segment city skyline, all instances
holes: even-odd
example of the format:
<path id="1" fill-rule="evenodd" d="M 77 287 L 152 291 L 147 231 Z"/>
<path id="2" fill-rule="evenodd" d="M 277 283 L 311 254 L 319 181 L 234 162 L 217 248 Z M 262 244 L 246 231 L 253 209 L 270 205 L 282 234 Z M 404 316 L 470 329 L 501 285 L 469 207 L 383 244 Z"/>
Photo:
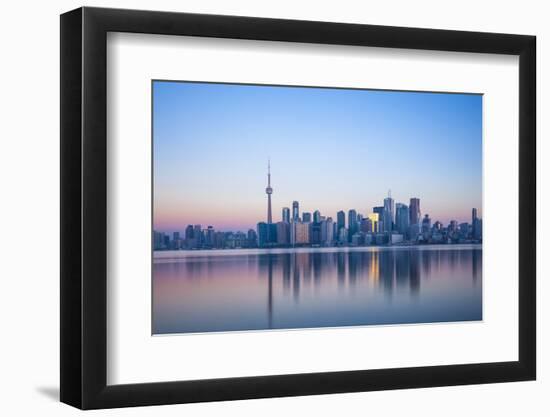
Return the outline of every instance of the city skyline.
<path id="1" fill-rule="evenodd" d="M 205 227 L 201 224 L 188 224 L 184 231 L 176 230 L 167 233 L 153 229 L 153 250 L 188 249 L 231 249 L 258 248 L 359 246 L 400 245 L 466 243 L 482 243 L 482 222 L 477 208 L 471 208 L 471 223 L 451 220 L 447 226 L 437 219 L 432 219 L 428 213 L 422 213 L 421 198 L 411 197 L 408 205 L 394 200 L 389 189 L 381 205 L 372 207 L 372 211 L 360 212 L 353 208 L 346 210 L 340 209 L 334 217 L 325 215 L 318 209 L 313 212 L 300 211 L 300 201 L 294 200 L 290 206 L 281 207 L 281 219 L 273 221 L 272 205 L 271 164 L 269 159 L 267 165 L 267 186 L 265 190 L 267 201 L 265 217 L 256 223 L 256 229 L 240 230 L 225 232 L 215 228 L 212 222 Z"/>
<path id="2" fill-rule="evenodd" d="M 280 221 L 282 207 L 292 208 L 292 201 L 300 200 L 300 211 L 312 212 L 316 210 L 335 219 L 337 211 L 353 209 L 365 216 L 380 204 L 380 196 L 391 187 L 394 202 L 408 204 L 411 197 L 420 197 L 425 208 L 422 212 L 446 224 L 452 219 L 460 223 L 469 220 L 471 207 L 476 207 L 482 218 L 481 189 L 481 96 L 475 95 L 236 85 L 199 83 L 154 82 L 154 90 L 154 229 L 163 232 L 183 231 L 187 224 L 215 225 L 217 230 L 228 231 L 256 229 L 256 222 L 266 220 L 266 200 L 257 197 L 266 190 L 265 171 L 267 158 L 277 162 L 269 168 L 274 180 L 272 187 L 273 222 Z M 216 100 L 209 99 L 215 93 Z"/>

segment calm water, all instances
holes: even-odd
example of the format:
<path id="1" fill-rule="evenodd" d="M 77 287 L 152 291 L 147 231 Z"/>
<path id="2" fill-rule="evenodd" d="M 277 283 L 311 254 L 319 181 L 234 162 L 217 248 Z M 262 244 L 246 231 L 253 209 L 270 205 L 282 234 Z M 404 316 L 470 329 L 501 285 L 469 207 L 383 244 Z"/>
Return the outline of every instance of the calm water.
<path id="1" fill-rule="evenodd" d="M 393 247 L 340 249 L 264 250 L 183 251 L 155 253 L 153 268 L 153 330 L 154 334 L 245 330 L 304 328 L 363 325 L 482 320 L 482 245 L 448 245 L 404 248 Z"/>

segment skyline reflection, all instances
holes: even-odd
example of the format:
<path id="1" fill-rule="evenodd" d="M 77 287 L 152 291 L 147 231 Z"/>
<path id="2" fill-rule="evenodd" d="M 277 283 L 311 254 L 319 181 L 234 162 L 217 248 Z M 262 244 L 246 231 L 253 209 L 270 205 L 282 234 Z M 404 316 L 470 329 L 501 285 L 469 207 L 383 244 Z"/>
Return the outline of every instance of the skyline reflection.
<path id="1" fill-rule="evenodd" d="M 357 250 L 267 250 L 219 251 L 200 251 L 182 256 L 177 253 L 154 259 L 153 267 L 153 334 L 246 330 L 281 329 L 383 324 L 419 323 L 482 320 L 481 290 L 482 258 L 481 245 L 464 245 L 460 247 L 434 247 L 364 248 Z"/>

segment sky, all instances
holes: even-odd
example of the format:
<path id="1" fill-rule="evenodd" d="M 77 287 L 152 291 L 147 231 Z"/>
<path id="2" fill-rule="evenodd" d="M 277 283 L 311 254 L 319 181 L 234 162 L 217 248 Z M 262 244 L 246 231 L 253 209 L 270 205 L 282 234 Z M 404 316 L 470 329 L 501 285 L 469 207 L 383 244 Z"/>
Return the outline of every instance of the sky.
<path id="1" fill-rule="evenodd" d="M 320 210 L 322 215 L 336 217 L 336 211 L 354 209 L 365 215 L 381 204 L 390 191 L 396 202 L 408 204 L 411 197 L 420 198 L 421 212 L 448 225 L 449 220 L 470 221 L 473 206 L 482 215 L 482 95 L 326 88 L 271 86 L 187 82 L 153 81 L 153 172 L 154 230 L 167 232 L 183 231 L 188 224 L 212 225 L 216 230 L 246 231 L 267 218 L 267 163 L 271 160 L 271 174 L 273 221 L 280 221 L 282 207 L 291 207 L 293 199 L 300 202 L 300 212 Z"/>

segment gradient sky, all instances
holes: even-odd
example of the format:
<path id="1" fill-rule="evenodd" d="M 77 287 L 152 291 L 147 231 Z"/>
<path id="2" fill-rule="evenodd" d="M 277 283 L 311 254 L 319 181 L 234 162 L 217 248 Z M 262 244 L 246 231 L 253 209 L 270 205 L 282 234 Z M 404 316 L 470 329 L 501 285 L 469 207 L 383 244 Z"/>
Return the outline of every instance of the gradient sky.
<path id="1" fill-rule="evenodd" d="M 422 213 L 446 224 L 452 219 L 470 222 L 472 207 L 476 207 L 481 217 L 482 185 L 482 95 L 315 88 L 258 86 L 226 84 L 154 81 L 153 86 L 154 205 L 154 229 L 167 232 L 183 231 L 187 224 L 213 225 L 216 230 L 247 230 L 266 220 L 267 197 L 265 193 L 267 160 L 271 158 L 273 221 L 280 221 L 282 207 L 291 207 L 293 199 L 300 201 L 300 212 L 320 210 L 323 215 L 335 217 L 338 210 L 347 211 L 352 208 L 365 215 L 382 202 L 390 190 L 395 201 L 408 204 L 411 197 L 420 197 Z"/>

